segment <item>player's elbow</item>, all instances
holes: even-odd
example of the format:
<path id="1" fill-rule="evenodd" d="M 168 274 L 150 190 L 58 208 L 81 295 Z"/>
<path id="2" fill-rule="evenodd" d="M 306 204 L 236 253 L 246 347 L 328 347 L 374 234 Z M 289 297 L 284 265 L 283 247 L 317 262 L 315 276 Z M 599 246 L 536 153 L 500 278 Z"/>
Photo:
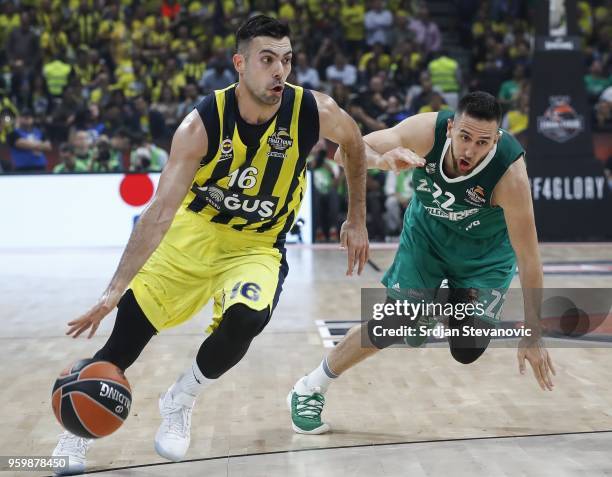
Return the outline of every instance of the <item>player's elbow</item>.
<path id="1" fill-rule="evenodd" d="M 343 150 L 342 147 L 338 147 L 335 152 L 333 158 L 333 159 L 339 166 L 344 167 L 344 163 L 345 155 Z"/>

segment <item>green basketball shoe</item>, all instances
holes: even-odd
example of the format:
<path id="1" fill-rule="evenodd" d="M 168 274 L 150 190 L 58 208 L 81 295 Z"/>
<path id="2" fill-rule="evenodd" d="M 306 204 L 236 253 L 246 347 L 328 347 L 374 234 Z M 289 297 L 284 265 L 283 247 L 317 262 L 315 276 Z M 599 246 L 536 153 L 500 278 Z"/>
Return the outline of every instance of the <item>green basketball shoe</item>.
<path id="1" fill-rule="evenodd" d="M 308 388 L 305 383 L 306 377 L 302 377 L 294 386 L 292 390 L 287 397 L 287 403 L 290 410 L 293 430 L 297 433 L 304 434 L 321 434 L 327 432 L 330 428 L 328 424 L 321 421 L 321 415 L 325 401 L 324 397 L 320 392 L 320 388 Z"/>

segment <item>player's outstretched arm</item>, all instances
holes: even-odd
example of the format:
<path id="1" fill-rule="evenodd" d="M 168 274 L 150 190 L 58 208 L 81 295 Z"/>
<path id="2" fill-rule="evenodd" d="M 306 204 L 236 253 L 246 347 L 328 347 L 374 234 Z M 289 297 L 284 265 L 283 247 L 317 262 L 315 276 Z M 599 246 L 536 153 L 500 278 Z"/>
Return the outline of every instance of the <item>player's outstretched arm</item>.
<path id="1" fill-rule="evenodd" d="M 118 303 L 120 298 L 128 285 L 157 247 L 170 226 L 177 210 L 193 182 L 195 174 L 202 158 L 206 153 L 208 145 L 206 131 L 198 113 L 196 109 L 186 117 L 178 128 L 173 138 L 169 160 L 161 176 L 155 196 L 138 221 L 130 237 L 111 282 L 98 301 L 90 310 L 77 319 L 68 323 L 69 329 L 66 334 L 76 337 L 90 328 L 88 338 L 92 337 L 96 331 L 100 322 Z"/>
<path id="2" fill-rule="evenodd" d="M 346 153 L 345 171 L 348 187 L 348 210 L 347 219 L 342 226 L 340 235 L 341 245 L 348 250 L 348 264 L 347 275 L 352 275 L 355 265 L 358 265 L 358 274 L 361 273 L 369 255 L 369 245 L 365 222 L 366 208 L 366 167 L 364 153 L 364 146 L 360 131 L 354 120 L 327 95 L 313 91 L 319 113 L 320 135 L 338 144 Z"/>
<path id="3" fill-rule="evenodd" d="M 493 203 L 503 208 L 510 241 L 515 252 L 519 269 L 519 275 L 524 299 L 525 329 L 531 331 L 531 337 L 524 337 L 519 344 L 517 356 L 521 374 L 525 373 L 525 358 L 531 365 L 535 376 L 542 390 L 552 390 L 553 386 L 551 376 L 555 371 L 550 357 L 541 340 L 541 326 L 540 313 L 542 298 L 543 276 L 533 209 L 530 187 L 524 158 L 519 158 L 508 170 L 496 186 L 493 195 Z"/>
<path id="4" fill-rule="evenodd" d="M 391 170 L 395 172 L 416 167 L 421 167 L 425 165 L 424 156 L 432 149 L 434 141 L 434 135 L 437 113 L 422 113 L 405 119 L 391 128 L 372 132 L 364 137 L 367 167 L 371 169 Z M 334 158 L 342 166 L 345 158 L 345 151 L 339 147 Z"/>

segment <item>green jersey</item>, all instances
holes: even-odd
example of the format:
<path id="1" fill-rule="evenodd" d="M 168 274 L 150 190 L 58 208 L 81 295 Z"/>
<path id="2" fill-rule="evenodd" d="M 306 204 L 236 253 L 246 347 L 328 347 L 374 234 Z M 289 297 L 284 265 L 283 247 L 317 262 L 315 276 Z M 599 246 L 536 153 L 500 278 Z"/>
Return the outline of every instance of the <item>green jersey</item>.
<path id="1" fill-rule="evenodd" d="M 491 196 L 496 185 L 511 164 L 524 154 L 524 150 L 518 141 L 507 131 L 500 129 L 501 136 L 497 144 L 475 169 L 467 175 L 454 178 L 447 177 L 442 166 L 444 157 L 450 145 L 450 139 L 446 138 L 447 120 L 453 117 L 454 112 L 444 111 L 438 113 L 435 129 L 435 138 L 432 150 L 427 154 L 425 167 L 415 169 L 413 176 L 413 185 L 416 199 L 411 203 L 412 215 L 418 222 L 435 220 L 446 225 L 450 231 L 469 237 L 482 239 L 495 236 L 506 229 L 503 209 L 491 204 Z"/>

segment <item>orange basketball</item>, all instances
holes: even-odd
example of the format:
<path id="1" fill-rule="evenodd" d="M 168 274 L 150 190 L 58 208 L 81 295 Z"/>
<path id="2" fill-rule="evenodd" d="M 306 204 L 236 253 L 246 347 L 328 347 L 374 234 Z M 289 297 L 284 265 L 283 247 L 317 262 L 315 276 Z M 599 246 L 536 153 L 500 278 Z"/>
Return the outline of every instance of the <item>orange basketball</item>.
<path id="1" fill-rule="evenodd" d="M 117 430 L 129 415 L 132 397 L 130 385 L 122 371 L 116 366 L 109 362 L 90 359 L 82 359 L 63 370 L 53 386 L 52 395 L 52 405 L 54 413 L 59 422 L 65 429 L 74 434 L 86 438 L 98 438 L 106 436 Z"/>

